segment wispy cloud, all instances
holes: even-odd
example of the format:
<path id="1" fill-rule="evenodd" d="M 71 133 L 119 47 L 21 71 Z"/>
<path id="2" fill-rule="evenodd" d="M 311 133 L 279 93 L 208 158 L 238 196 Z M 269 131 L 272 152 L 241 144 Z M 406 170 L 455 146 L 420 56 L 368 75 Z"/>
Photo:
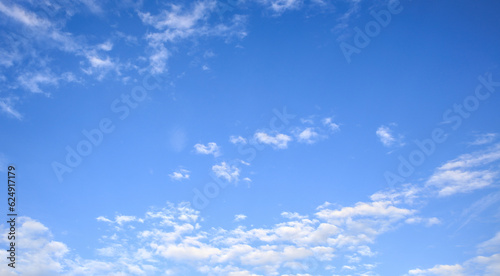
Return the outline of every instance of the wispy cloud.
<path id="1" fill-rule="evenodd" d="M 494 133 L 487 133 L 483 134 L 480 134 L 476 135 L 476 139 L 472 142 L 468 144 L 473 145 L 475 146 L 489 144 L 491 143 L 497 138 L 498 134 Z"/>
<path id="2" fill-rule="evenodd" d="M 331 131 L 336 132 L 340 130 L 340 129 L 339 125 L 333 122 L 333 118 L 324 118 L 322 121 L 323 125 L 327 126 Z"/>
<path id="3" fill-rule="evenodd" d="M 208 36 L 225 37 L 242 37 L 246 36 L 245 27 L 245 17 L 238 15 L 234 15 L 230 22 L 224 23 L 211 23 L 209 18 L 216 14 L 217 1 L 199 1 L 193 4 L 188 8 L 178 5 L 171 4 L 169 9 L 163 10 L 157 15 L 139 12 L 139 16 L 144 24 L 152 25 L 159 32 L 151 32 L 146 37 L 151 49 L 151 53 L 149 58 L 152 72 L 157 74 L 165 72 L 167 68 L 167 60 L 170 55 L 166 45 L 179 42 L 189 38 L 195 38 Z"/>
<path id="4" fill-rule="evenodd" d="M 230 136 L 230 137 L 229 141 L 233 144 L 247 144 L 247 139 L 246 139 L 241 136 Z"/>
<path id="5" fill-rule="evenodd" d="M 17 98 L 8 97 L 6 98 L 0 98 L 0 107 L 1 111 L 19 120 L 22 120 L 23 117 L 14 107 L 13 101 L 17 100 L 15 99 Z"/>
<path id="6" fill-rule="evenodd" d="M 235 215 L 234 221 L 237 222 L 245 220 L 247 217 L 246 215 L 242 214 L 239 214 Z"/>
<path id="7" fill-rule="evenodd" d="M 438 187 L 440 196 L 447 196 L 459 193 L 464 193 L 490 186 L 497 179 L 498 171 L 494 169 L 483 167 L 489 164 L 500 160 L 500 143 L 499 143 L 484 150 L 477 151 L 469 154 L 464 154 L 453 160 L 449 161 L 437 169 L 435 173 L 431 176 L 427 182 L 427 186 Z"/>
<path id="8" fill-rule="evenodd" d="M 258 0 L 261 4 L 265 5 L 268 9 L 270 9 L 277 14 L 281 14 L 286 11 L 291 10 L 295 10 L 299 9 L 302 5 L 303 4 L 303 0 Z"/>
<path id="9" fill-rule="evenodd" d="M 497 252 L 500 247 L 500 232 L 497 232 L 494 237 L 478 245 L 478 255 L 475 257 L 471 258 L 460 264 L 444 265 L 435 265 L 433 268 L 421 269 L 420 268 L 409 270 L 407 276 L 412 275 L 422 276 L 443 275 L 457 276 L 476 275 L 483 275 L 487 276 L 500 275 L 500 266 L 498 265 L 500 262 L 500 253 Z M 491 254 L 490 250 L 494 250 L 492 255 L 479 255 L 480 254 Z"/>
<path id="10" fill-rule="evenodd" d="M 376 130 L 376 134 L 379 139 L 383 145 L 387 147 L 396 146 L 401 146 L 405 144 L 402 142 L 403 136 L 399 135 L 396 135 L 393 130 L 390 127 L 383 125 Z"/>

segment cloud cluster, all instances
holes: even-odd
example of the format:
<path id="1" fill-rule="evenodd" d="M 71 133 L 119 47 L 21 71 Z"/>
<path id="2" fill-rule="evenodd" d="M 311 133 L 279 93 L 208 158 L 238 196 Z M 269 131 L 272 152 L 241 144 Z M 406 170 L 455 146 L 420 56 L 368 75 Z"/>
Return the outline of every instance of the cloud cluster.
<path id="1" fill-rule="evenodd" d="M 205 275 L 269 275 L 288 274 L 292 271 L 304 273 L 314 273 L 313 269 L 322 269 L 335 258 L 346 255 L 355 257 L 356 262 L 374 255 L 369 246 L 379 235 L 396 227 L 407 219 L 412 218 L 417 211 L 397 206 L 391 201 L 358 202 L 355 206 L 330 209 L 328 203 L 318 207 L 316 212 L 310 215 L 302 215 L 291 212 L 282 212 L 283 220 L 270 227 L 257 228 L 240 225 L 233 229 L 213 228 L 203 230 L 200 214 L 186 203 L 176 205 L 168 203 L 164 208 L 151 209 L 142 217 L 119 215 L 112 219 L 100 216 L 97 220 L 107 225 L 108 229 L 101 239 L 103 243 L 102 247 L 96 250 L 96 254 L 106 258 L 99 260 L 87 260 L 71 254 L 67 245 L 54 240 L 48 229 L 40 223 L 29 218 L 22 218 L 23 223 L 19 229 L 24 241 L 33 239 L 31 243 L 25 242 L 23 250 L 29 253 L 24 258 L 25 262 L 18 270 L 25 275 L 36 275 L 41 269 L 47 273 L 57 274 L 78 275 L 85 273 L 94 275 L 143 274 L 151 275 L 160 274 L 166 271 L 175 275 L 188 274 L 193 269 Z M 233 221 L 241 223 L 247 216 L 238 213 Z M 312 261 L 316 264 L 314 268 L 310 265 Z"/>

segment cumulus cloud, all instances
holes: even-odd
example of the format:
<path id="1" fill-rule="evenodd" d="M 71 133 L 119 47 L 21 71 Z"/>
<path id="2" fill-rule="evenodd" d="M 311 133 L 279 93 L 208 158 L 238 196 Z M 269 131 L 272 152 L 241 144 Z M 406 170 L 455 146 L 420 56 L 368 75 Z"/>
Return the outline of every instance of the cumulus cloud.
<path id="1" fill-rule="evenodd" d="M 296 136 L 298 141 L 303 143 L 312 144 L 316 142 L 319 138 L 320 136 L 312 127 L 308 127 L 308 128 L 298 132 Z"/>
<path id="2" fill-rule="evenodd" d="M 179 168 L 181 169 L 179 169 L 175 171 L 170 174 L 169 173 L 169 177 L 173 180 L 177 180 L 178 181 L 186 179 L 189 179 L 190 175 L 190 171 L 185 169 Z"/>
<path id="3" fill-rule="evenodd" d="M 221 163 L 212 167 L 212 170 L 217 177 L 225 179 L 229 182 L 237 182 L 239 177 L 240 172 L 239 168 L 233 165 L 230 165 L 225 162 L 221 162 Z"/>
<path id="4" fill-rule="evenodd" d="M 194 145 L 195 151 L 196 153 L 201 154 L 209 155 L 210 154 L 214 155 L 214 157 L 218 157 L 220 154 L 220 149 L 218 145 L 214 142 L 210 142 L 206 145 L 200 144 L 196 144 Z"/>
<path id="5" fill-rule="evenodd" d="M 267 227 L 248 227 L 240 225 L 233 229 L 215 228 L 204 229 L 199 211 L 192 209 L 188 203 L 173 204 L 169 203 L 165 207 L 149 209 L 143 216 L 117 215 L 113 220 L 100 215 L 97 220 L 104 223 L 105 235 L 99 238 L 103 245 L 95 251 L 106 259 L 86 259 L 73 255 L 67 246 L 54 240 L 46 226 L 32 219 L 24 219 L 20 232 L 24 233 L 23 263 L 18 270 L 24 275 L 34 275 L 35 271 L 47 275 L 64 274 L 73 275 L 152 274 L 156 271 L 169 271 L 174 274 L 189 274 L 195 270 L 205 275 L 260 275 L 287 275 L 292 268 L 295 275 L 307 275 L 313 272 L 307 264 L 312 258 L 320 266 L 328 266 L 337 255 L 356 254 L 361 258 L 368 258 L 375 253 L 369 248 L 378 235 L 396 226 L 400 222 L 413 216 L 413 211 L 395 206 L 385 202 L 357 203 L 354 207 L 345 207 L 333 209 L 326 205 L 319 206 L 319 212 L 309 215 L 305 215 L 293 212 L 284 212 L 280 215 L 285 219 Z M 368 273 L 374 266 L 359 266 L 356 271 Z M 237 213 L 234 217 L 235 222 L 242 222 L 247 216 Z M 4 236 L 3 243 L 7 242 Z"/>
<path id="6" fill-rule="evenodd" d="M 266 133 L 262 132 L 256 132 L 254 135 L 255 140 L 259 143 L 271 145 L 275 148 L 280 149 L 285 149 L 288 147 L 288 143 L 293 139 L 288 135 L 279 133 L 274 136 L 272 136 Z"/>

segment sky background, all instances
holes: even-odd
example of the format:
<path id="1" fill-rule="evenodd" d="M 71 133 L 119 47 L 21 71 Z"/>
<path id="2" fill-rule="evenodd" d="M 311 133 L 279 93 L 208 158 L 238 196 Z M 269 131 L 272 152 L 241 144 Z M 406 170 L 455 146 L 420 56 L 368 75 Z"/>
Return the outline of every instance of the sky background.
<path id="1" fill-rule="evenodd" d="M 0 1 L 0 7 L 0 171 L 7 181 L 7 165 L 16 165 L 18 226 L 16 269 L 7 266 L 7 224 L 0 225 L 2 257 L 1 275 L 500 275 L 500 127 L 499 122 L 500 88 L 500 1 L 237 0 L 169 1 L 96 1 L 90 0 Z M 6 220 L 7 190 L 0 200 Z"/>

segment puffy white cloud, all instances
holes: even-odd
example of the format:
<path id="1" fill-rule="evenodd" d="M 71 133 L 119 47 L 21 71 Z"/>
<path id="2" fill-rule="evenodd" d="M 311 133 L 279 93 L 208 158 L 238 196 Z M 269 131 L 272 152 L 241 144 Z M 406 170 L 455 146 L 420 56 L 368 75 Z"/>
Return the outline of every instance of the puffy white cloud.
<path id="1" fill-rule="evenodd" d="M 212 170 L 215 174 L 217 177 L 226 179 L 229 182 L 238 181 L 240 170 L 239 168 L 233 165 L 230 165 L 225 162 L 221 162 L 220 164 L 212 166 Z"/>
<path id="2" fill-rule="evenodd" d="M 297 140 L 300 142 L 311 144 L 316 142 L 320 136 L 312 127 L 309 127 L 301 131 L 297 134 Z"/>
<path id="3" fill-rule="evenodd" d="M 370 257 L 374 254 L 368 245 L 374 242 L 377 235 L 387 230 L 389 224 L 394 226 L 397 222 L 411 217 L 412 212 L 384 204 L 373 203 L 357 203 L 353 211 L 348 207 L 332 209 L 325 205 L 321 206 L 320 212 L 309 216 L 291 212 L 282 212 L 285 221 L 263 228 L 259 228 L 239 226 L 233 229 L 213 228 L 204 230 L 200 224 L 204 220 L 199 217 L 199 212 L 191 208 L 188 202 L 176 205 L 168 203 L 166 207 L 150 209 L 143 217 L 119 215 L 112 220 L 101 216 L 96 220 L 107 223 L 106 235 L 101 237 L 102 247 L 96 249 L 96 259 L 85 259 L 72 255 L 66 245 L 54 240 L 46 226 L 36 221 L 26 218 L 21 228 L 25 239 L 23 252 L 31 252 L 22 259 L 26 262 L 19 271 L 25 275 L 37 275 L 34 271 L 45 271 L 47 275 L 63 274 L 72 275 L 110 275 L 153 274 L 158 271 L 168 271 L 172 274 L 188 274 L 191 269 L 207 275 L 288 275 L 291 268 L 298 275 L 307 275 L 312 267 L 307 264 L 312 258 L 317 265 L 328 265 L 338 254 L 357 254 L 359 258 Z M 246 215 L 236 214 L 235 221 L 242 221 Z M 105 260 L 98 260 L 99 256 L 106 256 Z M 362 271 L 363 267 L 359 266 L 357 271 Z M 45 236 L 40 240 L 40 234 Z M 118 228 L 126 225 L 130 227 Z"/>
<path id="4" fill-rule="evenodd" d="M 173 180 L 177 180 L 178 181 L 186 179 L 189 179 L 190 175 L 190 171 L 185 169 L 179 168 L 181 169 L 179 169 L 175 171 L 170 174 L 169 173 L 169 177 Z"/>
<path id="5" fill-rule="evenodd" d="M 213 157 L 218 157 L 220 154 L 220 149 L 218 145 L 214 142 L 210 142 L 206 145 L 200 144 L 196 144 L 194 145 L 195 151 L 196 153 L 201 154 L 207 154 L 205 155 L 211 154 L 215 156 Z"/>
<path id="6" fill-rule="evenodd" d="M 284 134 L 279 133 L 274 136 L 272 136 L 266 133 L 262 132 L 257 132 L 254 134 L 254 138 L 255 138 L 257 142 L 264 144 L 272 145 L 274 148 L 281 149 L 285 149 L 288 147 L 288 143 L 293 139 L 289 136 Z"/>

